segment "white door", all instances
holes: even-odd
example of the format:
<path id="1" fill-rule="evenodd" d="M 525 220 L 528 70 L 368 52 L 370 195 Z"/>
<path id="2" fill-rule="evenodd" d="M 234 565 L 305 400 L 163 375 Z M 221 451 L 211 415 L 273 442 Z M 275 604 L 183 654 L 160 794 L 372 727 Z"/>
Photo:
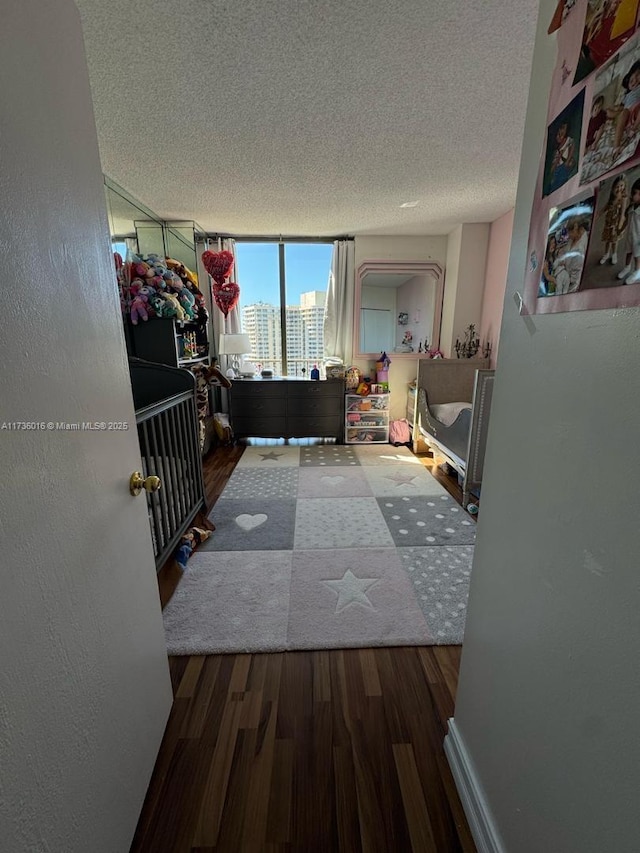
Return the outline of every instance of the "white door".
<path id="1" fill-rule="evenodd" d="M 2 851 L 53 850 L 114 853 L 128 850 L 172 700 L 145 497 L 131 498 L 128 488 L 129 475 L 141 465 L 110 247 L 101 170 L 79 18 L 72 0 L 6 0 L 0 34 L 0 254 L 3 290 L 0 386 L 0 554 L 2 573 L 0 604 L 0 747 L 1 763 L 0 832 Z M 94 429 L 61 427 L 85 423 Z"/>
<path id="2" fill-rule="evenodd" d="M 386 309 L 376 309 L 362 308 L 361 313 L 361 340 L 362 352 L 380 352 L 393 349 L 393 340 L 391 311 Z"/>

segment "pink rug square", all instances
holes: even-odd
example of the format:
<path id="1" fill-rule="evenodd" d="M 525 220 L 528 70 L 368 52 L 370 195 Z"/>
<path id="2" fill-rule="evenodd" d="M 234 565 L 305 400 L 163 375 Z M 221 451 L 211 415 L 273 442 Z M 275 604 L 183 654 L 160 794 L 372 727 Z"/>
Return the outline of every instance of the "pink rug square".
<path id="1" fill-rule="evenodd" d="M 364 470 L 358 467 L 345 472 L 344 468 L 336 467 L 309 467 L 300 469 L 298 483 L 298 498 L 372 497 L 374 493 L 365 475 Z"/>
<path id="2" fill-rule="evenodd" d="M 434 640 L 429 631 L 407 575 L 401 566 L 396 548 L 333 550 L 330 562 L 323 551 L 294 551 L 292 565 L 287 642 L 288 648 L 334 648 L 432 644 Z"/>

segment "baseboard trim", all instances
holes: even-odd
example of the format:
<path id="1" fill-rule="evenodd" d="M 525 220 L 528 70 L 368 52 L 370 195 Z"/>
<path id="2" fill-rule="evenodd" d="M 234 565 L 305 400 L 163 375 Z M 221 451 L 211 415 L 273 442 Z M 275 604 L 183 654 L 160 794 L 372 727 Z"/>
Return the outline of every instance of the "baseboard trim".
<path id="1" fill-rule="evenodd" d="M 448 721 L 449 731 L 444 741 L 444 748 L 470 829 L 479 853 L 506 853 L 489 808 L 480 783 L 461 734 L 453 718 Z"/>

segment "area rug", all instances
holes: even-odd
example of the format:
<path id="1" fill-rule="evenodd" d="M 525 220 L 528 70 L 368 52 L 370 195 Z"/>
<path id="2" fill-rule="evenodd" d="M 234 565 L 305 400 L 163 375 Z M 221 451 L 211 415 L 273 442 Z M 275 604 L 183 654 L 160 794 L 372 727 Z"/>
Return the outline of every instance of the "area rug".
<path id="1" fill-rule="evenodd" d="M 476 524 L 408 449 L 384 445 L 291 447 L 248 447 L 243 454 L 210 516 L 217 529 L 190 559 L 185 574 L 163 614 L 169 654 L 181 655 L 407 645 L 457 644 L 462 642 Z"/>

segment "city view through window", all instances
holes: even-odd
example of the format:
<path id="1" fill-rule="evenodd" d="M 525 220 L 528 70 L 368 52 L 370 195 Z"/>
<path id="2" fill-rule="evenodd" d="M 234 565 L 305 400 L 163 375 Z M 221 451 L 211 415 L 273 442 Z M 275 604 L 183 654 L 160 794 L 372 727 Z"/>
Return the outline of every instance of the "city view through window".
<path id="1" fill-rule="evenodd" d="M 277 243 L 247 243 L 238 241 L 236 245 L 237 277 L 240 288 L 240 312 L 242 320 L 242 331 L 249 335 L 252 350 L 244 359 L 253 363 L 258 370 L 269 368 L 277 375 L 285 375 L 281 327 L 281 305 L 285 305 L 285 334 L 286 376 L 309 377 L 311 369 L 317 364 L 323 377 L 324 348 L 323 329 L 326 294 L 333 247 L 331 243 L 285 243 L 282 254 Z M 280 261 L 284 265 L 284 286 L 281 287 Z"/>

